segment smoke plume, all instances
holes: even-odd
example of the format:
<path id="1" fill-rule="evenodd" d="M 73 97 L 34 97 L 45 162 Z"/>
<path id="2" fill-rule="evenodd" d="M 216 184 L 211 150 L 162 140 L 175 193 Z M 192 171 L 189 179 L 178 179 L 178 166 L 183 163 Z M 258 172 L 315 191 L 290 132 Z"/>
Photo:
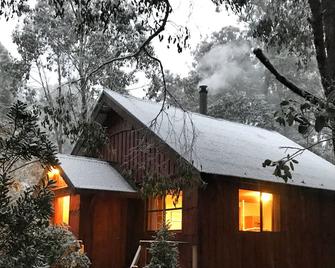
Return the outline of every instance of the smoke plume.
<path id="1" fill-rule="evenodd" d="M 262 90 L 262 70 L 251 55 L 251 45 L 246 42 L 232 42 L 228 44 L 215 46 L 209 51 L 203 55 L 198 64 L 197 70 L 201 78 L 202 78 L 199 84 L 203 84 L 208 85 L 211 90 L 211 92 L 216 93 L 223 90 L 242 90 L 246 91 L 251 90 Z"/>

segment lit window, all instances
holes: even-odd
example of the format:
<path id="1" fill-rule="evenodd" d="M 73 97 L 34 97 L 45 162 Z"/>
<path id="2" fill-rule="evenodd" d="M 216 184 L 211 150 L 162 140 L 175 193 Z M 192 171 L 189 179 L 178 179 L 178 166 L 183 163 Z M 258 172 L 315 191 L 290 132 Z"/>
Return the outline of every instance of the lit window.
<path id="1" fill-rule="evenodd" d="M 68 195 L 64 196 L 55 198 L 54 205 L 54 224 L 64 224 L 68 225 L 69 224 L 69 220 L 70 200 L 70 196 Z"/>
<path id="2" fill-rule="evenodd" d="M 147 229 L 151 231 L 157 230 L 162 226 L 163 222 L 168 225 L 170 230 L 182 230 L 182 194 L 180 194 L 178 198 L 170 194 L 163 197 L 149 198 L 147 204 Z"/>
<path id="3" fill-rule="evenodd" d="M 278 198 L 274 195 L 270 193 L 239 189 L 239 230 L 242 231 L 260 232 L 265 231 L 279 231 L 279 202 Z"/>

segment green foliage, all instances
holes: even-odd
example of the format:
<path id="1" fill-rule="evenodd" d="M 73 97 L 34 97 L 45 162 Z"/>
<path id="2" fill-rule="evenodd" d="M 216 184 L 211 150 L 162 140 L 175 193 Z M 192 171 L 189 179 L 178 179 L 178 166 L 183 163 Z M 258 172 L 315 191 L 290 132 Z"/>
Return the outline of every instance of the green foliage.
<path id="1" fill-rule="evenodd" d="M 0 144 L 0 267 L 49 267 L 61 261 L 65 256 L 65 251 L 70 249 L 68 245 L 70 240 L 74 243 L 74 237 L 67 231 L 60 228 L 50 227 L 50 218 L 52 214 L 52 206 L 53 194 L 51 190 L 54 182 L 46 180 L 37 185 L 26 188 L 17 198 L 12 197 L 9 187 L 13 184 L 15 171 L 26 166 L 31 163 L 38 162 L 44 167 L 52 165 L 57 165 L 58 161 L 55 155 L 55 148 L 48 139 L 46 135 L 40 128 L 38 124 L 38 113 L 35 111 L 29 111 L 26 104 L 18 101 L 10 109 L 7 116 L 7 124 L 1 127 Z M 74 267 L 88 267 L 89 262 L 86 256 L 78 253 L 78 249 L 71 249 L 73 263 L 83 263 Z M 66 265 L 58 267 L 71 267 Z"/>
<path id="2" fill-rule="evenodd" d="M 173 234 L 169 233 L 168 226 L 164 225 L 156 232 L 156 234 L 154 237 L 154 241 L 149 249 L 151 256 L 150 263 L 144 268 L 174 268 L 178 267 L 178 254 L 179 256 L 177 245 L 178 244 L 169 242 L 173 239 Z"/>

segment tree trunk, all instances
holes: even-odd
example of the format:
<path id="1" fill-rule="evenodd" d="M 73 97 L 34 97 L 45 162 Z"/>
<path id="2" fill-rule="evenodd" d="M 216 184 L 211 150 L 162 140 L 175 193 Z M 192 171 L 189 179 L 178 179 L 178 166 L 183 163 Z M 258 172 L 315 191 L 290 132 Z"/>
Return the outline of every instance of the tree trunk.
<path id="1" fill-rule="evenodd" d="M 312 15 L 311 22 L 314 38 L 314 44 L 316 51 L 316 56 L 324 93 L 329 104 L 335 100 L 335 88 L 334 84 L 335 80 L 335 0 L 308 0 Z M 333 146 L 333 152 L 335 156 L 335 121 L 332 117 L 330 127 L 332 128 Z"/>
<path id="2" fill-rule="evenodd" d="M 60 116 L 61 120 L 59 120 L 58 125 L 56 132 L 57 142 L 58 148 L 58 152 L 61 153 L 63 152 L 63 122 L 62 120 L 64 120 L 63 115 L 63 108 L 59 103 L 61 114 Z M 61 68 L 60 55 L 58 55 L 57 58 L 57 65 L 58 83 L 58 99 L 60 100 L 61 96 L 62 98 L 62 93 Z"/>

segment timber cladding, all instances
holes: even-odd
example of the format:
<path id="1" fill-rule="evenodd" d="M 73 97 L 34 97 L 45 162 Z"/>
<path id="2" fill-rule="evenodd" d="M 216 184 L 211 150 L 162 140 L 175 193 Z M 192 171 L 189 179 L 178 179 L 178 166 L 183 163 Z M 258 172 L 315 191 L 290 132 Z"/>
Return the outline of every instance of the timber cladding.
<path id="1" fill-rule="evenodd" d="M 335 267 L 335 193 L 331 191 L 313 189 L 257 180 L 234 178 L 205 174 L 201 174 L 208 184 L 204 189 L 194 189 L 183 192 L 183 200 L 182 231 L 177 232 L 177 239 L 197 246 L 197 267 L 258 268 L 294 268 Z M 93 267 L 112 267 L 119 268 L 129 267 L 141 239 L 152 239 L 153 233 L 146 231 L 146 214 L 145 200 L 104 193 L 92 193 L 80 195 L 80 238 L 84 240 L 87 251 L 93 262 Z M 108 110 L 103 123 L 107 128 L 109 141 L 101 152 L 101 159 L 115 163 L 121 170 L 129 173 L 129 177 L 138 183 L 149 173 L 174 177 L 178 171 L 176 167 L 177 156 L 175 152 L 127 114 L 118 111 L 116 106 L 115 111 Z M 240 231 L 239 189 L 271 193 L 276 204 L 273 209 L 276 220 L 271 231 L 263 231 L 260 219 L 260 232 Z M 180 248 L 180 260 L 182 268 L 192 268 L 192 253 L 189 247 Z M 142 252 L 140 263 L 143 267 L 146 257 L 146 253 Z"/>
<path id="2" fill-rule="evenodd" d="M 200 257 L 199 262 L 199 267 L 232 267 L 236 268 L 251 267 L 262 267 L 279 268 L 283 267 L 296 268 L 334 267 L 335 259 L 335 196 L 333 192 L 276 184 L 255 182 L 247 185 L 257 190 L 264 188 L 280 196 L 280 230 L 276 232 L 245 232 L 239 231 L 238 214 L 238 191 L 240 187 L 245 187 L 244 180 L 213 177 L 209 178 L 205 193 L 199 193 L 199 253 Z"/>
<path id="3" fill-rule="evenodd" d="M 115 267 L 126 267 L 127 231 L 126 227 L 127 225 L 128 202 L 126 198 L 122 198 L 111 194 L 95 194 L 91 195 L 87 194 L 82 194 L 81 199 L 80 232 L 79 238 L 80 238 L 84 241 L 85 249 L 92 262 L 92 268 Z"/>
<path id="4" fill-rule="evenodd" d="M 147 173 L 158 174 L 161 176 L 170 176 L 176 174 L 175 165 L 176 158 L 173 154 L 168 152 L 166 144 L 163 144 L 153 137 L 149 135 L 149 132 L 134 122 L 133 124 L 123 119 L 115 113 L 111 113 L 108 117 L 106 124 L 110 126 L 107 131 L 109 143 L 102 149 L 101 158 L 104 160 L 117 163 L 122 171 L 130 172 L 131 178 L 136 181 L 140 181 Z"/>
<path id="5" fill-rule="evenodd" d="M 106 192 L 87 191 L 80 194 L 80 233 L 79 238 L 84 241 L 85 249 L 92 261 L 92 267 L 107 267 L 118 268 L 129 267 L 136 252 L 140 240 L 152 240 L 153 232 L 146 231 L 146 221 L 145 200 L 138 198 L 128 198 L 124 196 Z M 144 130 L 142 126 L 138 124 L 131 119 L 122 117 L 113 111 L 109 111 L 103 123 L 107 128 L 108 142 L 102 150 L 99 158 L 111 162 L 117 166 L 121 172 L 128 174 L 130 178 L 136 182 L 140 182 L 149 173 L 167 177 L 176 175 L 176 155 L 167 146 Z M 191 267 L 192 253 L 192 243 L 197 243 L 197 189 L 183 192 L 183 215 L 182 222 L 183 230 L 176 233 L 176 239 L 188 243 L 180 246 L 180 261 L 181 267 Z M 143 249 L 139 265 L 143 267 L 148 259 L 147 251 Z"/>

